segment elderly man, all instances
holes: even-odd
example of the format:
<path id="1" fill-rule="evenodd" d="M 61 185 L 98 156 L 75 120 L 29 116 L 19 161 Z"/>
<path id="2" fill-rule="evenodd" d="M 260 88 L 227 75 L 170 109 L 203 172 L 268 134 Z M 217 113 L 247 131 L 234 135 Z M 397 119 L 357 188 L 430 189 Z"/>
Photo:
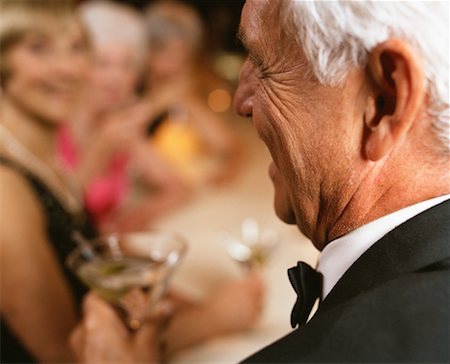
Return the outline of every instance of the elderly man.
<path id="1" fill-rule="evenodd" d="M 235 100 L 236 109 L 241 114 L 250 117 L 261 138 L 267 145 L 273 158 L 269 173 L 275 187 L 275 210 L 283 221 L 297 225 L 321 252 L 317 272 L 302 262 L 289 270 L 289 277 L 299 296 L 291 316 L 292 324 L 299 328 L 244 361 L 258 363 L 305 362 L 449 362 L 450 255 L 449 148 L 448 3 L 392 2 L 313 2 L 261 0 L 248 0 L 243 9 L 239 35 L 248 51 Z M 319 310 L 307 321 L 316 295 L 320 298 Z"/>
<path id="2" fill-rule="evenodd" d="M 246 360 L 254 363 L 368 361 L 449 361 L 450 205 L 449 200 L 448 55 L 448 4 L 405 2 L 310 2 L 247 0 L 242 12 L 240 36 L 248 52 L 234 102 L 239 113 L 250 117 L 261 138 L 267 145 L 273 158 L 269 173 L 275 187 L 275 208 L 278 216 L 287 223 L 295 223 L 321 252 L 318 267 L 323 276 L 323 288 L 301 292 L 291 318 L 294 326 L 300 324 L 300 328 Z M 308 272 L 318 284 L 322 279 L 300 263 L 288 273 L 295 288 L 298 292 Z M 316 315 L 305 325 L 311 304 L 304 301 L 315 291 L 322 296 Z"/>

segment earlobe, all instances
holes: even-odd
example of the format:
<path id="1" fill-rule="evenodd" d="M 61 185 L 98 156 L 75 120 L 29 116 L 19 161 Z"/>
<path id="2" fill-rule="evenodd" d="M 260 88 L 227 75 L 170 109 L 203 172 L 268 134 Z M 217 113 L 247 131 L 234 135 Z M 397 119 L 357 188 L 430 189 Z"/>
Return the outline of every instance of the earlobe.
<path id="1" fill-rule="evenodd" d="M 370 54 L 368 66 L 374 87 L 369 94 L 364 117 L 366 135 L 363 148 L 365 152 L 365 157 L 369 160 L 376 161 L 384 157 L 397 145 L 401 142 L 416 119 L 421 110 L 425 95 L 425 88 L 423 68 L 420 62 L 420 58 L 410 44 L 400 39 L 390 39 L 374 47 Z"/>

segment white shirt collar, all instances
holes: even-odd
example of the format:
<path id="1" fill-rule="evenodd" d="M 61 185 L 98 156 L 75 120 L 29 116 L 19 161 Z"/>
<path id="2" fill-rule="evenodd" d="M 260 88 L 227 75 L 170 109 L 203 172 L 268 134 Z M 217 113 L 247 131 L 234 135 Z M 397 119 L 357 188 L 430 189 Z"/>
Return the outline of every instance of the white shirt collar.
<path id="1" fill-rule="evenodd" d="M 389 232 L 416 215 L 446 200 L 450 199 L 450 194 L 441 196 L 412 205 L 380 218 L 365 225 L 327 244 L 321 253 L 318 260 L 317 270 L 323 274 L 323 280 L 322 299 L 326 297 L 338 281 L 353 263 L 367 250 L 376 242 Z"/>

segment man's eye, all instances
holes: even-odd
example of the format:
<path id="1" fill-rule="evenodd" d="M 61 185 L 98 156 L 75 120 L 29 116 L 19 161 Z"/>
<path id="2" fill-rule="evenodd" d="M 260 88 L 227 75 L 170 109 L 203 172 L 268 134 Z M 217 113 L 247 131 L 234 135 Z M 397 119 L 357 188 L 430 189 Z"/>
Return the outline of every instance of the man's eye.
<path id="1" fill-rule="evenodd" d="M 251 62 L 253 65 L 257 75 L 258 79 L 264 79 L 268 78 L 270 74 L 269 69 L 268 67 L 264 65 L 262 61 L 258 58 L 257 58 L 250 55 L 248 57 Z"/>
<path id="2" fill-rule="evenodd" d="M 261 79 L 265 79 L 269 78 L 270 74 L 267 67 L 259 67 L 258 70 L 258 78 Z"/>

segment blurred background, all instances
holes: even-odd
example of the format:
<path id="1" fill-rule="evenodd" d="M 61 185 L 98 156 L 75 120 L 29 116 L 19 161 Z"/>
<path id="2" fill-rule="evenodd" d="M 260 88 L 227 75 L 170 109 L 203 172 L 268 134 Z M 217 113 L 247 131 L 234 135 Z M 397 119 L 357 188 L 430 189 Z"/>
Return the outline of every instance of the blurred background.
<path id="1" fill-rule="evenodd" d="M 226 51 L 235 52 L 243 52 L 240 42 L 236 39 L 235 35 L 238 28 L 241 10 L 245 0 L 182 0 L 181 2 L 188 4 L 197 10 L 204 22 L 206 33 L 206 42 L 207 48 L 214 52 Z M 134 7 L 139 10 L 143 10 L 148 5 L 155 2 L 154 0 L 114 0 L 117 2 L 126 3 Z"/>
<path id="2" fill-rule="evenodd" d="M 184 3 L 195 9 L 202 19 L 204 28 L 204 56 L 213 66 L 218 73 L 225 78 L 236 84 L 240 67 L 240 63 L 245 53 L 241 43 L 236 36 L 239 25 L 241 10 L 245 0 L 180 0 L 179 2 Z M 118 3 L 123 3 L 129 5 L 142 12 L 151 4 L 158 2 L 155 0 L 112 0 Z M 79 0 L 80 4 L 89 0 Z"/>

